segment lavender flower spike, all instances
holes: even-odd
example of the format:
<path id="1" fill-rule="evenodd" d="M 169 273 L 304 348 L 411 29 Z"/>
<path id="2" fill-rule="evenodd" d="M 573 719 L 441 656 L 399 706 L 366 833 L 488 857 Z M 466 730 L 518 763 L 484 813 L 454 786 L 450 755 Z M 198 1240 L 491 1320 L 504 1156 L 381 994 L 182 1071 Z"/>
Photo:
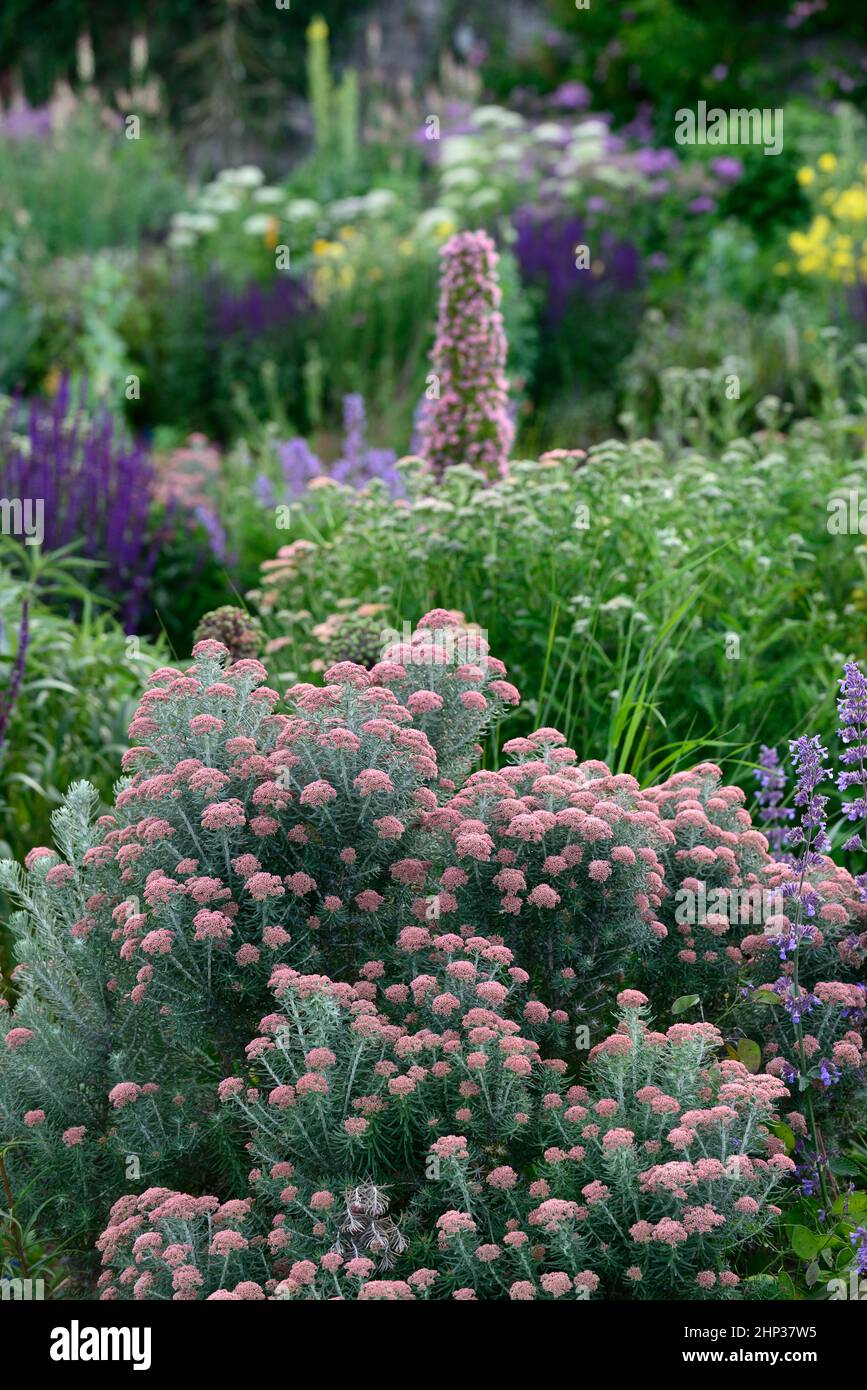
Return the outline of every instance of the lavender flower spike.
<path id="1" fill-rule="evenodd" d="M 776 859 L 782 859 L 788 834 L 783 824 L 794 819 L 794 808 L 781 806 L 786 789 L 787 780 L 785 770 L 781 763 L 777 749 L 762 745 L 760 750 L 759 765 L 754 772 L 758 785 L 756 800 L 764 830 L 771 852 Z"/>
<path id="2" fill-rule="evenodd" d="M 842 805 L 849 822 L 863 821 L 867 830 L 867 722 L 867 680 L 855 662 L 847 662 L 844 667 L 837 704 L 840 726 L 837 734 L 845 746 L 839 758 L 845 769 L 838 774 L 838 788 L 842 793 L 856 786 L 861 794 Z M 842 846 L 848 852 L 865 850 L 867 836 L 857 831 Z M 862 872 L 854 877 L 863 901 L 867 901 L 867 873 Z"/>
<path id="3" fill-rule="evenodd" d="M 781 960 L 785 960 L 788 954 L 795 954 L 802 940 L 812 938 L 813 928 L 804 920 L 815 916 L 819 900 L 807 882 L 808 871 L 821 862 L 822 853 L 830 849 L 831 843 L 826 830 L 827 806 L 828 798 L 816 790 L 831 774 L 824 763 L 827 753 L 818 736 L 802 737 L 790 743 L 792 763 L 797 775 L 793 803 L 801 809 L 800 822 L 788 834 L 789 845 L 802 847 L 800 856 L 792 861 L 796 878 L 782 885 L 782 896 L 793 900 L 793 910 L 789 910 L 790 927 L 787 935 L 771 938 L 778 948 Z M 799 998 L 796 987 L 793 998 Z"/>
<path id="4" fill-rule="evenodd" d="M 819 785 L 831 775 L 824 762 L 828 755 L 817 734 L 811 737 L 803 736 L 789 743 L 792 763 L 797 775 L 796 788 L 793 799 L 795 806 L 801 809 L 800 826 L 794 827 L 789 836 L 789 843 L 793 845 L 806 844 L 804 859 L 805 867 L 809 867 L 818 855 L 830 848 L 831 843 L 827 833 L 827 797 L 816 792 Z M 814 832 L 806 836 L 805 831 Z"/>
<path id="5" fill-rule="evenodd" d="M 867 815 L 867 766 L 867 680 L 856 664 L 849 661 L 844 668 L 844 676 L 840 683 L 840 695 L 837 702 L 840 724 L 838 735 L 845 746 L 840 756 L 841 763 L 852 771 L 842 771 L 838 777 L 838 788 L 842 793 L 853 787 L 860 787 L 861 794 L 854 800 L 844 803 L 844 810 L 849 821 L 863 820 Z M 860 834 L 856 833 L 844 845 L 845 850 L 857 850 L 865 848 Z"/>

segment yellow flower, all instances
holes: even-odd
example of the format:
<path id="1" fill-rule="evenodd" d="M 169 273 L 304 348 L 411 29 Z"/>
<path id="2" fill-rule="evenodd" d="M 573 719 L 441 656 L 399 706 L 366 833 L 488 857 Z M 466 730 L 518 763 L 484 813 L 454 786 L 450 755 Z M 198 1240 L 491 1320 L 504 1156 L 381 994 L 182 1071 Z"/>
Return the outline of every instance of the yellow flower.
<path id="1" fill-rule="evenodd" d="M 404 257 L 412 255 L 414 250 L 414 243 L 409 238 L 403 238 L 398 242 L 397 247 L 399 254 Z"/>
<path id="2" fill-rule="evenodd" d="M 867 220 L 867 190 L 854 186 L 842 192 L 833 206 L 834 215 L 842 220 L 860 221 Z"/>
<path id="3" fill-rule="evenodd" d="M 798 170 L 796 175 L 798 182 L 802 187 L 806 187 L 813 183 L 815 179 L 815 171 L 809 166 L 804 166 Z"/>
<path id="4" fill-rule="evenodd" d="M 338 258 L 345 255 L 345 249 L 339 242 L 335 242 L 319 238 L 313 244 L 312 250 L 315 256 L 323 258 Z"/>
<path id="5" fill-rule="evenodd" d="M 358 235 L 354 227 L 350 226 L 345 226 L 340 228 L 338 234 L 341 239 L 345 241 L 351 240 Z"/>
<path id="6" fill-rule="evenodd" d="M 272 215 L 269 219 L 269 223 L 267 229 L 264 234 L 263 240 L 266 247 L 273 250 L 277 244 L 279 233 L 279 221 L 277 217 Z"/>
<path id="7" fill-rule="evenodd" d="M 351 287 L 355 279 L 355 272 L 352 267 L 348 265 L 343 265 L 338 272 L 338 278 L 340 286 L 345 289 Z"/>
<path id="8" fill-rule="evenodd" d="M 833 153 L 827 152 L 821 155 L 817 161 L 819 169 L 827 173 L 833 172 L 837 165 L 837 161 L 836 157 Z"/>
<path id="9" fill-rule="evenodd" d="M 443 219 L 436 224 L 434 231 L 436 238 L 444 240 L 454 234 L 457 229 L 456 225 L 452 219 Z"/>
<path id="10" fill-rule="evenodd" d="M 327 39 L 329 32 L 328 24 L 322 17 L 316 17 L 310 23 L 306 32 L 307 38 L 312 41 L 315 41 Z"/>

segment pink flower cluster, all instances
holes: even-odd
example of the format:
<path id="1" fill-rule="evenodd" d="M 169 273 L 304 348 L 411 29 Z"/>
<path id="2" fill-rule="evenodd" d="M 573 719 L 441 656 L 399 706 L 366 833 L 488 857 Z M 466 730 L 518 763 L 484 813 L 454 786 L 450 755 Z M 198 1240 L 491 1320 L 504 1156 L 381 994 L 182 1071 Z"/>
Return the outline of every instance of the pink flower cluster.
<path id="1" fill-rule="evenodd" d="M 263 1283 L 245 1276 L 251 1253 L 263 1250 L 265 1237 L 251 1228 L 251 1199 L 220 1201 L 216 1196 L 196 1196 L 163 1188 L 150 1188 L 139 1196 L 131 1195 L 120 1198 L 111 1208 L 108 1225 L 97 1241 L 104 1269 L 98 1280 L 101 1300 L 112 1301 L 117 1299 L 195 1301 L 205 1298 L 264 1299 L 277 1283 L 273 1278 Z M 250 1225 L 249 1237 L 243 1232 Z"/>
<path id="2" fill-rule="evenodd" d="M 414 898 L 412 912 L 423 919 L 434 896 L 440 921 L 477 918 L 496 902 L 505 931 L 520 933 L 529 969 L 535 964 L 535 948 L 553 954 L 554 965 L 569 969 L 576 946 L 586 960 L 618 943 L 623 951 L 633 944 L 649 945 L 667 935 L 658 915 L 666 891 L 662 856 L 674 836 L 633 777 L 613 774 L 598 760 L 575 765 L 575 755 L 556 730 L 543 729 L 527 738 L 511 740 L 504 749 L 522 761 L 494 772 L 474 771 L 450 800 L 423 815 L 423 827 L 438 834 L 441 861 L 452 861 L 444 871 L 438 867 L 433 882 L 418 880 L 428 896 Z"/>

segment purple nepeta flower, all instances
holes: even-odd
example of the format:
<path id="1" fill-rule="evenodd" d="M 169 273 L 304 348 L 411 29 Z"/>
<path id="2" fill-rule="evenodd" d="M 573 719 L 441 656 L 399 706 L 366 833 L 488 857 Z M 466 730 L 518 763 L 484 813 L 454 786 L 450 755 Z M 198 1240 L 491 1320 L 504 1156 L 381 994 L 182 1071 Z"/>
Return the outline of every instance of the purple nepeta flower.
<path id="1" fill-rule="evenodd" d="M 360 394 L 352 393 L 343 398 L 344 437 L 341 457 L 330 467 L 317 456 L 303 437 L 296 437 L 277 445 L 277 454 L 289 497 L 301 497 L 313 478 L 325 476 L 351 486 L 360 487 L 375 479 L 383 481 L 394 495 L 402 490 L 402 481 L 394 466 L 397 457 L 393 450 L 369 448 L 366 443 L 366 416 L 364 400 Z"/>
<path id="2" fill-rule="evenodd" d="M 859 789 L 859 795 L 842 805 L 849 822 L 863 821 L 867 827 L 867 680 L 855 662 L 847 662 L 844 668 L 837 705 L 840 724 L 838 735 L 844 745 L 839 759 L 847 770 L 839 772 L 837 783 L 839 791 L 844 792 L 854 787 Z M 845 841 L 843 849 L 847 851 L 860 851 L 867 848 L 859 831 Z M 867 871 L 854 876 L 862 901 L 867 901 Z"/>
<path id="3" fill-rule="evenodd" d="M 341 462 L 347 471 L 351 472 L 363 466 L 365 447 L 366 416 L 364 397 L 359 393 L 351 393 L 343 397 L 343 416 L 344 438 Z"/>
<path id="4" fill-rule="evenodd" d="M 619 129 L 621 137 L 642 147 L 652 147 L 654 136 L 653 106 L 647 101 L 639 103 L 632 119 L 624 126 Z"/>
<path id="5" fill-rule="evenodd" d="M 794 818 L 794 808 L 780 805 L 785 794 L 787 779 L 785 770 L 781 763 L 777 749 L 762 745 L 760 749 L 759 765 L 753 773 L 759 785 L 756 797 L 759 815 L 773 857 L 778 860 L 790 858 L 782 851 L 788 834 L 782 824 Z"/>
<path id="6" fill-rule="evenodd" d="M 786 1010 L 791 1016 L 793 1023 L 798 1024 L 805 1016 L 810 1014 L 820 1002 L 816 996 L 804 991 L 797 1000 L 792 993 L 791 985 L 789 985 L 785 1005 Z"/>
<path id="7" fill-rule="evenodd" d="M 725 182 L 736 182 L 742 177 L 744 170 L 743 162 L 739 158 L 732 156 L 718 156 L 711 161 L 710 167 L 719 179 Z"/>
<path id="8" fill-rule="evenodd" d="M 282 473 L 290 496 L 298 496 L 302 495 L 311 479 L 321 475 L 326 471 L 320 459 L 313 452 L 305 439 L 299 436 L 283 442 L 276 447 Z"/>
<path id="9" fill-rule="evenodd" d="M 784 961 L 795 952 L 802 941 L 813 939 L 813 927 L 801 921 L 789 923 L 788 930 L 784 933 L 767 938 L 778 950 L 780 960 Z M 800 902 L 802 908 L 808 916 L 814 916 L 820 901 L 816 895 L 809 890 L 798 893 L 797 884 L 783 885 L 780 896 L 795 898 Z M 788 1005 L 788 981 L 786 995 Z"/>
<path id="10" fill-rule="evenodd" d="M 789 743 L 793 767 L 798 775 L 793 799 L 795 806 L 801 808 L 801 825 L 793 828 L 789 835 L 789 843 L 793 845 L 806 844 L 803 859 L 804 868 L 816 863 L 820 853 L 830 848 L 830 841 L 826 831 L 828 797 L 817 793 L 818 786 L 832 775 L 824 764 L 828 751 L 822 746 L 819 735 L 810 737 L 804 736 Z"/>
<path id="11" fill-rule="evenodd" d="M 819 1064 L 819 1077 L 824 1087 L 828 1088 L 838 1083 L 841 1076 L 840 1070 L 831 1062 L 827 1058 L 822 1058 Z"/>
<path id="12" fill-rule="evenodd" d="M 273 509 L 278 505 L 276 493 L 271 479 L 265 473 L 260 473 L 253 482 L 253 494 L 267 509 Z"/>
<path id="13" fill-rule="evenodd" d="M 365 468 L 370 478 L 378 478 L 385 482 L 394 495 L 400 495 L 404 490 L 404 484 L 401 476 L 394 466 L 397 459 L 395 451 L 389 448 L 367 448 L 365 462 Z"/>
<path id="14" fill-rule="evenodd" d="M 867 680 L 856 664 L 849 661 L 844 668 L 844 676 L 840 682 L 840 695 L 837 702 L 840 724 L 838 735 L 845 746 L 840 756 L 841 764 L 854 770 L 839 772 L 837 785 L 841 792 L 858 786 L 862 793 L 854 800 L 844 803 L 844 810 L 849 821 L 867 819 L 867 800 L 864 795 L 867 786 Z M 864 848 L 860 835 L 856 834 L 845 843 L 844 850 L 859 850 Z"/>
<path id="15" fill-rule="evenodd" d="M 377 478 L 385 482 L 393 494 L 401 491 L 401 479 L 394 467 L 397 456 L 393 450 L 385 448 L 375 449 L 366 445 L 366 415 L 364 399 L 358 392 L 344 396 L 343 413 L 344 437 L 341 456 L 332 467 L 330 475 L 338 481 L 359 487 Z"/>
<path id="16" fill-rule="evenodd" d="M 867 1274 L 867 1227 L 862 1225 L 857 1227 L 850 1235 L 850 1241 L 855 1248 L 855 1261 L 857 1271 L 862 1274 Z"/>
<path id="17" fill-rule="evenodd" d="M 800 992 L 798 996 L 794 995 L 792 981 L 788 976 L 781 976 L 770 987 L 774 993 L 778 995 L 795 1024 L 799 1023 L 804 1016 L 810 1013 L 821 1003 L 816 996 L 805 990 Z M 798 943 L 791 935 L 787 943 L 788 949 L 793 950 Z M 781 949 L 780 958 L 785 961 L 785 950 Z M 807 933 L 802 932 L 800 939 Z M 779 941 L 779 937 L 774 940 Z"/>
<path id="18" fill-rule="evenodd" d="M 788 954 L 796 952 L 801 941 L 812 939 L 813 928 L 803 919 L 815 916 L 819 903 L 818 897 L 806 883 L 807 871 L 821 862 L 822 852 L 831 847 L 826 831 L 826 810 L 828 799 L 816 790 L 831 774 L 824 764 L 827 753 L 818 736 L 802 737 L 789 743 L 792 761 L 797 778 L 793 801 L 801 810 L 801 824 L 793 827 L 788 836 L 788 844 L 803 846 L 800 856 L 791 860 L 796 877 L 781 887 L 781 896 L 794 900 L 794 914 L 786 934 L 769 938 L 779 951 L 781 960 L 785 960 Z M 796 1022 L 804 1005 L 795 996 Z"/>

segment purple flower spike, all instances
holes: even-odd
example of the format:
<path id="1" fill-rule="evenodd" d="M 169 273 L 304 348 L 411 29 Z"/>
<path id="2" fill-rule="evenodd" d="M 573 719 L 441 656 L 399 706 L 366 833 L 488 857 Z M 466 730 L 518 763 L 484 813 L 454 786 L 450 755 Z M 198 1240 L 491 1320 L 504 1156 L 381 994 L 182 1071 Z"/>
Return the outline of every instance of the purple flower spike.
<path id="1" fill-rule="evenodd" d="M 80 555 L 102 563 L 98 581 L 120 601 L 122 618 L 128 630 L 133 630 L 144 606 L 157 551 L 151 517 L 155 483 L 155 467 L 146 445 L 126 439 L 108 410 L 85 413 L 82 400 L 73 403 L 68 379 L 64 379 L 51 403 L 15 401 L 0 426 L 0 496 L 43 502 L 43 549 L 49 551 L 73 544 Z"/>
<path id="2" fill-rule="evenodd" d="M 787 780 L 785 770 L 781 763 L 777 749 L 761 745 L 759 765 L 754 774 L 759 785 L 756 797 L 760 819 L 765 827 L 764 831 L 773 857 L 779 860 L 788 860 L 789 856 L 783 852 L 788 833 L 783 824 L 794 819 L 794 808 L 781 806 L 786 790 Z"/>
<path id="3" fill-rule="evenodd" d="M 849 822 L 861 821 L 867 825 L 867 679 L 853 661 L 845 664 L 837 705 L 840 724 L 838 735 L 844 746 L 839 759 L 845 770 L 839 773 L 837 783 L 839 791 L 845 792 L 854 787 L 859 789 L 859 795 L 842 805 Z M 865 849 L 865 837 L 857 831 L 843 845 L 844 851 L 858 851 Z M 867 874 L 856 875 L 856 881 L 861 891 L 862 900 L 867 900 Z"/>

